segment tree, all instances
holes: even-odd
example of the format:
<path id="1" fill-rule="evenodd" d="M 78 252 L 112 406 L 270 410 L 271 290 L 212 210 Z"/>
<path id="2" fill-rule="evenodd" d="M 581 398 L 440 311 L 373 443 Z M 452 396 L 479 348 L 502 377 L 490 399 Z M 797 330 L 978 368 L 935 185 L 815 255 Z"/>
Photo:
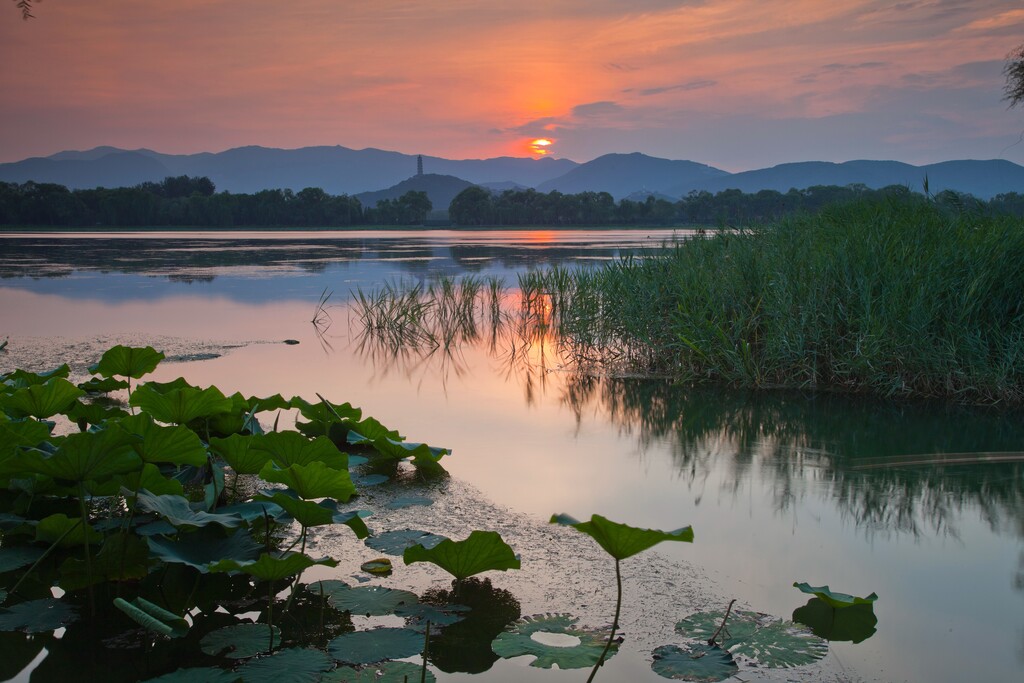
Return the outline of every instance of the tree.
<path id="1" fill-rule="evenodd" d="M 1024 43 L 1013 50 L 1008 56 L 1003 72 L 1006 78 L 1005 95 L 1004 99 L 1010 101 L 1010 108 L 1024 102 Z"/>

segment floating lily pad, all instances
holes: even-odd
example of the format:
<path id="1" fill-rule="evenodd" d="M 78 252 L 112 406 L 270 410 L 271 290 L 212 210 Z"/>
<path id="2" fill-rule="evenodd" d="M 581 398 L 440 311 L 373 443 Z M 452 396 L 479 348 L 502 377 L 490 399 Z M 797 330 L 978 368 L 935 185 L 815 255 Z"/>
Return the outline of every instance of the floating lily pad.
<path id="1" fill-rule="evenodd" d="M 366 475 L 357 475 L 353 480 L 356 485 L 363 487 L 370 487 L 379 485 L 385 483 L 391 479 L 387 476 L 382 474 L 368 474 Z"/>
<path id="2" fill-rule="evenodd" d="M 718 637 L 722 647 L 734 655 L 742 655 L 769 667 L 791 667 L 807 664 L 824 657 L 828 650 L 827 642 L 812 633 L 805 627 L 764 614 L 734 609 L 729 616 L 726 627 Z M 724 611 L 696 613 L 677 623 L 676 631 L 685 637 L 707 641 L 718 629 L 724 616 Z"/>
<path id="3" fill-rule="evenodd" d="M 325 597 L 329 597 L 336 593 L 349 589 L 351 586 L 344 581 L 331 579 L 327 580 L 318 581 L 307 585 L 307 589 L 313 594 L 318 595 L 322 593 Z"/>
<path id="4" fill-rule="evenodd" d="M 233 659 L 244 659 L 271 650 L 271 630 L 273 633 L 274 647 L 280 644 L 280 631 L 276 626 L 270 627 L 266 624 L 250 623 L 243 623 L 220 628 L 205 635 L 200 642 L 200 647 L 204 653 L 214 656 L 221 656 Z"/>
<path id="5" fill-rule="evenodd" d="M 421 678 L 423 671 L 421 666 L 409 662 L 395 661 L 390 661 L 369 666 L 360 670 L 349 667 L 340 667 L 335 670 L 324 674 L 321 678 L 321 683 L 409 683 L 423 680 L 427 683 L 436 683 L 436 678 L 430 670 L 426 671 L 425 678 Z"/>
<path id="6" fill-rule="evenodd" d="M 401 556 L 407 548 L 417 545 L 430 549 L 447 539 L 445 537 L 424 531 L 407 529 L 386 532 L 372 536 L 365 541 L 368 547 L 388 555 Z"/>
<path id="7" fill-rule="evenodd" d="M 22 602 L 0 610 L 0 631 L 21 631 L 29 633 L 42 633 L 52 631 L 76 620 L 78 616 L 74 607 L 62 601 L 52 598 Z"/>
<path id="8" fill-rule="evenodd" d="M 497 532 L 474 530 L 466 540 L 454 541 L 447 539 L 428 549 L 420 545 L 411 546 L 404 551 L 403 558 L 406 565 L 418 562 L 427 562 L 435 564 L 451 574 L 459 581 L 484 571 L 497 570 L 519 569 L 521 564 L 511 547 L 503 541 Z"/>
<path id="9" fill-rule="evenodd" d="M 32 547 L 28 546 L 16 546 L 0 548 L 0 573 L 13 571 L 32 564 L 40 558 L 44 552 L 43 548 Z"/>
<path id="10" fill-rule="evenodd" d="M 154 556 L 166 562 L 189 565 L 203 573 L 208 573 L 211 566 L 227 558 L 241 562 L 257 559 L 264 546 L 254 541 L 247 530 L 240 530 L 226 537 L 218 526 L 189 533 L 184 533 L 176 540 L 160 537 L 151 537 L 147 539 L 150 550 Z"/>
<path id="11" fill-rule="evenodd" d="M 428 506 L 433 504 L 433 500 L 423 496 L 405 496 L 398 497 L 388 502 L 386 505 L 389 509 L 401 509 L 416 506 Z"/>
<path id="12" fill-rule="evenodd" d="M 529 654 L 535 657 L 530 666 L 549 669 L 556 665 L 561 669 L 574 669 L 595 666 L 606 645 L 607 635 L 597 630 L 589 630 L 576 627 L 577 618 L 567 614 L 548 614 L 524 617 L 513 624 L 511 628 L 499 634 L 491 645 L 493 652 L 505 659 Z M 576 645 L 562 646 L 547 644 L 532 636 L 536 634 L 553 634 L 573 637 L 579 640 Z M 606 658 L 610 658 L 617 650 L 618 645 L 613 643 Z"/>
<path id="13" fill-rule="evenodd" d="M 419 654 L 424 647 L 424 635 L 412 630 L 399 628 L 381 628 L 373 630 L 346 633 L 330 641 L 327 651 L 337 660 L 352 664 L 370 664 L 386 660 L 399 659 Z"/>
<path id="14" fill-rule="evenodd" d="M 336 608 L 342 611 L 349 611 L 353 614 L 372 616 L 380 616 L 392 614 L 399 607 L 405 605 L 412 605 L 418 603 L 418 598 L 415 594 L 408 591 L 375 586 L 362 586 L 336 590 L 330 595 L 330 602 Z"/>
<path id="15" fill-rule="evenodd" d="M 139 597 L 131 602 L 126 601 L 121 598 L 115 598 L 113 604 L 133 620 L 149 630 L 159 634 L 174 638 L 179 638 L 185 636 L 190 628 L 189 624 L 185 619 Z"/>
<path id="16" fill-rule="evenodd" d="M 411 605 L 402 605 L 395 609 L 395 615 L 403 617 L 412 621 L 410 627 L 423 632 L 428 621 L 433 626 L 445 627 L 466 619 L 465 613 L 470 611 L 469 607 L 462 605 L 451 604 L 439 606 L 418 603 Z"/>
<path id="17" fill-rule="evenodd" d="M 243 680 L 239 674 L 214 667 L 194 667 L 181 669 L 155 678 L 146 680 L 142 683 L 238 683 Z"/>
<path id="18" fill-rule="evenodd" d="M 277 652 L 270 656 L 252 660 L 239 667 L 236 673 L 247 683 L 316 683 L 321 680 L 321 674 L 329 670 L 334 666 L 334 662 L 322 651 L 308 648 L 291 648 Z"/>
<path id="19" fill-rule="evenodd" d="M 872 593 L 866 597 L 856 597 L 848 594 L 831 591 L 828 585 L 817 587 L 813 587 L 806 583 L 802 583 L 794 582 L 793 586 L 797 588 L 804 593 L 814 595 L 834 608 L 840 609 L 860 604 L 873 604 L 878 598 L 877 594 Z"/>
<path id="20" fill-rule="evenodd" d="M 376 575 L 391 575 L 393 568 L 391 560 L 387 558 L 378 558 L 362 563 L 360 567 L 362 571 Z"/>
<path id="21" fill-rule="evenodd" d="M 738 672 L 738 667 L 730 653 L 717 646 L 711 646 L 706 643 L 696 643 L 686 650 L 674 645 L 666 645 L 656 648 L 653 652 L 652 670 L 660 676 L 668 679 L 714 683 L 729 678 Z"/>
<path id="22" fill-rule="evenodd" d="M 793 614 L 793 621 L 809 626 L 814 634 L 831 642 L 847 641 L 855 643 L 859 643 L 870 637 L 876 632 L 877 618 L 874 613 L 872 604 L 860 604 L 837 610 L 826 602 L 817 598 L 811 598 L 807 604 L 795 610 Z"/>
<path id="23" fill-rule="evenodd" d="M 339 563 L 331 558 L 313 559 L 301 553 L 292 552 L 281 556 L 274 556 L 263 552 L 257 560 L 241 561 L 225 559 L 210 566 L 210 570 L 216 572 L 223 572 L 240 571 L 265 581 L 271 581 L 282 580 L 300 573 L 312 566 L 319 565 L 334 567 Z"/>
<path id="24" fill-rule="evenodd" d="M 551 516 L 550 522 L 570 526 L 590 536 L 617 561 L 630 557 L 663 541 L 693 542 L 694 536 L 690 526 L 668 532 L 634 527 L 625 524 L 614 522 L 596 514 L 587 522 L 581 522 L 565 514 Z"/>

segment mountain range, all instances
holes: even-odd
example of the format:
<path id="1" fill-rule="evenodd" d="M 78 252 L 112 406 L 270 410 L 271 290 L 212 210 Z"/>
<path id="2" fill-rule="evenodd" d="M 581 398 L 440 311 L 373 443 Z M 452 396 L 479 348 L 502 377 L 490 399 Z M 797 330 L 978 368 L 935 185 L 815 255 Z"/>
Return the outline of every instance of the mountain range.
<path id="1" fill-rule="evenodd" d="M 437 209 L 446 209 L 452 196 L 473 183 L 496 190 L 533 188 L 541 192 L 604 191 L 618 200 L 626 197 L 663 196 L 677 199 L 693 191 L 717 192 L 734 188 L 748 193 L 768 189 L 782 192 L 818 185 L 863 184 L 872 189 L 897 184 L 922 192 L 926 184 L 932 194 L 948 189 L 987 199 L 1001 193 L 1024 192 L 1024 167 L 1005 160 L 963 160 L 916 166 L 896 161 L 857 160 L 840 163 L 806 161 L 735 173 L 692 161 L 662 159 L 638 153 L 605 155 L 585 163 L 547 157 L 539 159 L 504 157 L 475 160 L 453 160 L 423 155 L 424 175 L 417 175 L 417 155 L 374 149 L 355 150 L 343 147 L 312 147 L 290 150 L 250 146 L 213 153 L 170 155 L 145 149 L 129 150 L 101 146 L 87 151 L 70 151 L 0 165 L 0 181 L 57 183 L 75 189 L 130 186 L 180 175 L 209 177 L 220 191 L 250 193 L 265 189 L 319 187 L 332 194 L 351 194 L 372 207 L 378 199 L 395 198 L 410 189 L 426 191 Z"/>

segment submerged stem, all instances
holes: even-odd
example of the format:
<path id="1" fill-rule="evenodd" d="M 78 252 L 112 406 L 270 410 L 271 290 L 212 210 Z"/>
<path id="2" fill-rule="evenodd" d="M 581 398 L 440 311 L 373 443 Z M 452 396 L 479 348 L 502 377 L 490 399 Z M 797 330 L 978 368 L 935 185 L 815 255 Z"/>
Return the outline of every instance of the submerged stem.
<path id="1" fill-rule="evenodd" d="M 619 558 L 616 558 L 615 563 L 617 591 L 617 596 L 615 613 L 607 643 L 592 671 L 586 683 L 591 683 L 596 675 L 597 671 L 603 664 L 614 640 L 615 633 L 618 627 L 621 608 L 622 596 L 622 587 Z"/>

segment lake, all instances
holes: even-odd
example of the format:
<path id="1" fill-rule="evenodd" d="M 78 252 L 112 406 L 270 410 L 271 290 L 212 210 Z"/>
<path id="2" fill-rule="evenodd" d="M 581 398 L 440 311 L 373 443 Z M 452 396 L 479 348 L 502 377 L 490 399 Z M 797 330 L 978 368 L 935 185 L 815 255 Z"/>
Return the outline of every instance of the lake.
<path id="1" fill-rule="evenodd" d="M 673 624 L 694 611 L 736 606 L 788 618 L 810 598 L 791 586 L 796 580 L 860 596 L 876 592 L 877 632 L 860 642 L 833 642 L 821 663 L 792 670 L 744 669 L 743 680 L 1003 681 L 1017 679 L 1024 668 L 1024 426 L 1021 414 L 917 402 L 896 403 L 829 395 L 751 394 L 675 385 L 670 380 L 576 373 L 549 328 L 484 327 L 450 349 L 394 348 L 362 333 L 353 304 L 353 291 L 429 282 L 439 276 L 502 277 L 507 307 L 515 309 L 517 274 L 554 264 L 589 267 L 672 240 L 671 230 L 497 230 L 244 233 L 149 232 L 120 235 L 6 235 L 0 238 L 0 336 L 11 340 L 0 356 L 0 373 L 21 365 L 43 371 L 68 360 L 79 373 L 113 343 L 154 344 L 170 356 L 150 378 L 166 382 L 177 377 L 247 395 L 324 396 L 334 402 L 348 401 L 414 440 L 453 449 L 443 463 L 452 476 L 430 511 L 396 516 L 395 521 L 462 538 L 473 528 L 496 528 L 523 557 L 523 572 L 488 573 L 494 585 L 512 591 L 525 615 L 569 610 L 594 627 L 611 621 L 606 562 L 587 537 L 546 523 L 551 514 L 564 512 L 583 519 L 595 513 L 636 526 L 667 529 L 693 525 L 694 544 L 665 543 L 622 564 L 627 586 L 622 621 L 627 639 L 596 680 L 661 681 L 649 668 L 652 648 L 673 641 Z M 580 671 L 542 671 L 515 660 L 500 660 L 483 675 L 437 673 L 439 680 L 585 680 Z M 419 590 L 446 583 L 440 572 L 416 565 L 399 568 L 382 584 Z M 349 566 L 374 555 L 323 537 L 321 547 L 351 556 Z M 326 292 L 328 321 L 310 322 Z"/>

